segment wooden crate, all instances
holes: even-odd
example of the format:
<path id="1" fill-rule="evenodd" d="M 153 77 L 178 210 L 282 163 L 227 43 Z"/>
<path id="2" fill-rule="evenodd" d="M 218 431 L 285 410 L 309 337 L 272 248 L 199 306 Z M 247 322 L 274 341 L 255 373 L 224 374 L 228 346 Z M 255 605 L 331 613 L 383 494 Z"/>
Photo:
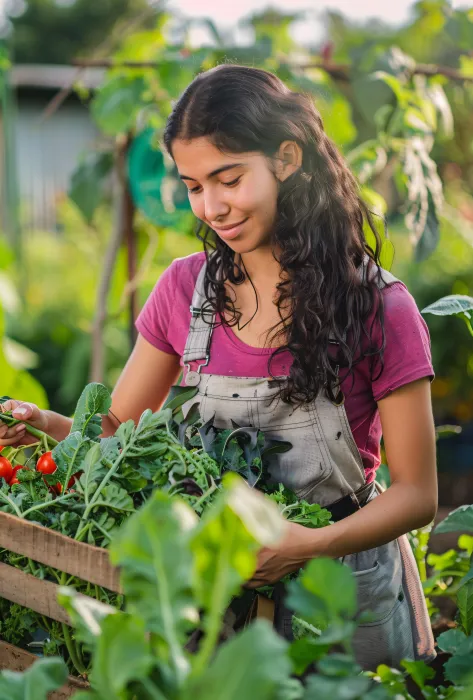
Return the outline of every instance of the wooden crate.
<path id="1" fill-rule="evenodd" d="M 107 589 L 119 593 L 119 570 L 111 565 L 107 550 L 79 542 L 47 528 L 0 511 L 0 547 L 33 560 Z M 49 581 L 40 580 L 29 574 L 9 565 L 0 562 L 0 597 L 31 609 L 40 614 L 62 623 L 71 624 L 66 612 L 57 602 L 58 585 Z M 0 641 L 0 670 L 7 669 L 22 671 L 29 667 L 38 657 L 22 649 Z M 87 688 L 88 684 L 70 676 L 69 681 L 61 690 L 50 694 L 50 700 L 64 700 L 81 688 Z"/>

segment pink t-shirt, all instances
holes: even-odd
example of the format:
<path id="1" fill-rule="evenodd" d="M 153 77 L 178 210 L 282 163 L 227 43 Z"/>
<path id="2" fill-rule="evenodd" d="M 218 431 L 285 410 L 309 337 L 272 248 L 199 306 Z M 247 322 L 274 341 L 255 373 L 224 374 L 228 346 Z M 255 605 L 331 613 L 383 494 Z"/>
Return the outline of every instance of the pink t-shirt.
<path id="1" fill-rule="evenodd" d="M 367 357 L 354 368 L 354 383 L 350 376 L 342 382 L 347 417 L 366 470 L 367 481 L 372 481 L 380 462 L 381 425 L 377 402 L 399 387 L 423 377 L 434 377 L 428 328 L 418 309 L 414 299 L 402 282 L 396 282 L 383 289 L 386 345 L 384 355 L 384 369 L 380 377 L 373 382 L 380 369 L 376 361 L 371 373 Z M 135 324 L 138 331 L 153 345 L 162 351 L 180 356 L 181 365 L 191 318 L 189 308 L 198 274 L 205 260 L 205 253 L 201 252 L 174 260 L 161 276 L 147 300 Z M 205 373 L 251 377 L 268 377 L 268 356 L 274 351 L 270 348 L 256 348 L 243 343 L 228 326 L 217 325 L 213 332 L 209 364 L 201 370 Z M 288 350 L 274 358 L 271 367 L 273 375 L 288 375 L 293 359 Z M 379 346 L 380 338 L 373 337 L 373 341 Z"/>

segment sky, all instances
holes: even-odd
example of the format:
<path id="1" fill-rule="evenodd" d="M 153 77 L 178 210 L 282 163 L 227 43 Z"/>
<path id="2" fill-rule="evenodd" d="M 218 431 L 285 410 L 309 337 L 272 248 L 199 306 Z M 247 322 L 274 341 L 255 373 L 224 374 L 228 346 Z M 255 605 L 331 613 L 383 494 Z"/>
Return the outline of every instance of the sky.
<path id="1" fill-rule="evenodd" d="M 297 42 L 316 44 L 324 38 L 323 14 L 328 9 L 337 10 L 350 19 L 364 21 L 369 18 L 377 18 L 387 23 L 399 25 L 407 21 L 410 16 L 413 0 L 164 0 L 167 8 L 190 17 L 211 17 L 221 30 L 231 30 L 233 39 L 238 43 L 245 43 L 251 40 L 251 34 L 243 27 L 238 27 L 239 21 L 252 13 L 265 9 L 268 5 L 287 12 L 302 10 L 306 12 L 305 18 L 293 25 L 292 33 Z M 0 0 L 0 26 L 5 19 L 4 14 L 20 15 L 26 7 L 26 0 Z M 191 31 L 191 41 L 194 46 L 209 42 L 208 31 L 197 26 Z M 454 8 L 472 4 L 471 0 L 450 0 Z M 71 5 L 76 0 L 56 0 L 57 4 Z"/>
<path id="2" fill-rule="evenodd" d="M 337 10 L 350 19 L 363 21 L 373 16 L 391 24 L 401 24 L 408 20 L 413 4 L 412 0 L 269 0 L 168 0 L 167 7 L 193 17 L 211 17 L 219 27 L 226 29 L 235 28 L 236 23 L 253 12 L 265 9 L 268 5 L 287 12 L 306 10 L 307 14 L 305 19 L 295 24 L 293 34 L 295 39 L 304 43 L 316 43 L 323 38 L 324 30 L 322 15 L 326 9 Z M 197 45 L 209 38 L 204 29 L 195 29 L 191 35 L 192 43 Z M 453 8 L 471 4 L 459 0 L 452 0 Z M 237 33 L 237 38 L 245 41 L 245 31 L 240 29 Z"/>

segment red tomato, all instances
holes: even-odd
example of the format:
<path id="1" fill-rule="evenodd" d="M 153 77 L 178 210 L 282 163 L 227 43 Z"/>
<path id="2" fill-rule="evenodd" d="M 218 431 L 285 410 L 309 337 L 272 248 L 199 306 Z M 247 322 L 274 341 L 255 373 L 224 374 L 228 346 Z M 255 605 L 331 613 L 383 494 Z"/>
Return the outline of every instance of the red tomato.
<path id="1" fill-rule="evenodd" d="M 57 470 L 57 466 L 52 457 L 52 452 L 45 452 L 38 460 L 36 466 L 36 470 L 44 474 L 52 474 Z"/>
<path id="2" fill-rule="evenodd" d="M 10 486 L 13 486 L 14 484 L 18 484 L 20 483 L 17 477 L 14 476 L 9 482 L 8 482 Z"/>
<path id="3" fill-rule="evenodd" d="M 25 468 L 24 465 L 18 465 L 14 467 L 13 468 L 13 477 L 15 477 L 17 472 L 21 469 Z"/>
<path id="4" fill-rule="evenodd" d="M 14 471 L 11 463 L 8 459 L 4 457 L 0 457 L 0 477 L 4 478 L 8 482 L 13 476 Z"/>
<path id="5" fill-rule="evenodd" d="M 76 480 L 78 480 L 83 473 L 84 472 L 80 471 L 72 475 L 68 482 L 68 489 L 70 489 L 74 484 Z"/>
<path id="6" fill-rule="evenodd" d="M 4 446 L 1 446 L 0 448 L 0 452 L 2 452 L 4 448 Z"/>

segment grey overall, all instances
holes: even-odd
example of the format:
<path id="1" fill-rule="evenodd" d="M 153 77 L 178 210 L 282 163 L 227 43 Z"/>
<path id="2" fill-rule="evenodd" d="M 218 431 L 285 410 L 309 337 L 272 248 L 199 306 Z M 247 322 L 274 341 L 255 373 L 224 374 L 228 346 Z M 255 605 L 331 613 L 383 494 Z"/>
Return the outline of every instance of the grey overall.
<path id="1" fill-rule="evenodd" d="M 287 452 L 275 456 L 270 466 L 270 475 L 307 501 L 327 506 L 348 495 L 357 503 L 356 493 L 366 486 L 364 466 L 350 427 L 344 405 L 336 405 L 322 395 L 302 408 L 271 400 L 275 391 L 266 378 L 223 376 L 201 373 L 201 368 L 208 364 L 214 317 L 203 318 L 202 305 L 205 299 L 203 286 L 206 263 L 197 280 L 192 301 L 190 328 L 183 357 L 186 384 L 198 387 L 198 395 L 183 406 L 184 414 L 195 400 L 200 401 L 200 411 L 204 422 L 215 415 L 215 425 L 219 428 L 232 428 L 231 419 L 242 426 L 256 426 L 271 438 L 288 441 L 294 446 Z M 407 538 L 403 536 L 381 546 L 340 558 L 353 569 L 357 584 L 359 612 L 368 611 L 373 614 L 370 622 L 359 626 L 353 640 L 355 658 L 363 669 L 374 671 L 381 662 L 395 668 L 403 658 L 430 661 L 436 656 L 432 631 L 416 563 Z M 287 619 L 277 625 L 278 630 L 290 636 L 290 610 Z M 381 286 L 398 281 L 389 272 L 382 270 Z M 375 498 L 382 489 L 377 483 L 371 498 Z M 367 256 L 359 274 L 366 274 Z"/>

